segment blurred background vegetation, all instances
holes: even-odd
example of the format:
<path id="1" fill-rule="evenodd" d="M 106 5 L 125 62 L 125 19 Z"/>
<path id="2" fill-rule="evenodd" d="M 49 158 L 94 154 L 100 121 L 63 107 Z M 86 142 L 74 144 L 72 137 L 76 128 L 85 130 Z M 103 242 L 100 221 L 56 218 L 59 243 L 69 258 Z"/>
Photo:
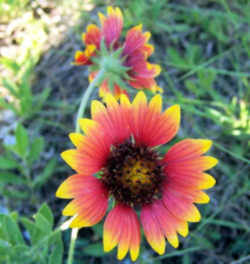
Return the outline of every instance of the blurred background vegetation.
<path id="1" fill-rule="evenodd" d="M 157 81 L 164 90 L 165 106 L 177 103 L 181 104 L 182 112 L 182 126 L 175 141 L 186 137 L 199 138 L 209 138 L 215 141 L 211 154 L 220 160 L 219 164 L 212 172 L 217 181 L 216 187 L 208 191 L 212 201 L 206 206 L 199 206 L 203 216 L 201 223 L 190 224 L 190 235 L 181 241 L 180 248 L 176 250 L 167 245 L 166 255 L 158 256 L 144 243 L 137 263 L 144 264 L 157 263 L 205 263 L 250 263 L 250 179 L 249 175 L 250 151 L 250 0 L 168 0 L 163 1 L 153 0 L 102 1 L 98 0 L 0 0 L 0 72 L 1 76 L 0 89 L 0 264 L 62 264 L 67 259 L 70 231 L 61 232 L 56 228 L 65 220 L 60 213 L 66 202 L 55 198 L 54 193 L 59 185 L 72 171 L 60 158 L 60 152 L 71 146 L 67 136 L 74 128 L 74 120 L 81 95 L 88 84 L 87 68 L 75 67 L 71 64 L 75 50 L 82 49 L 81 34 L 89 23 L 97 23 L 97 11 L 105 12 L 107 4 L 122 7 L 125 18 L 125 30 L 142 22 L 144 29 L 152 32 L 151 42 L 156 46 L 152 62 L 161 64 L 162 72 Z M 76 245 L 74 264 L 87 263 L 117 263 L 115 251 L 106 255 L 102 250 L 102 223 L 94 227 L 81 230 Z M 120 263 L 131 263 L 129 257 Z"/>

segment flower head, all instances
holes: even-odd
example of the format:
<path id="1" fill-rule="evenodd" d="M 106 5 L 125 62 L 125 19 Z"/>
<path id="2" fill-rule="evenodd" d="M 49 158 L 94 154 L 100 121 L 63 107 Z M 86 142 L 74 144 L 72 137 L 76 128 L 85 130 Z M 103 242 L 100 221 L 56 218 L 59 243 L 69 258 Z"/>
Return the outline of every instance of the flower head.
<path id="1" fill-rule="evenodd" d="M 132 261 L 136 260 L 139 254 L 140 242 L 140 224 L 142 225 L 147 241 L 156 252 L 163 254 L 165 250 L 165 237 L 173 247 L 178 247 L 178 233 L 185 237 L 188 233 L 188 227 L 187 222 L 196 222 L 200 220 L 201 216 L 194 203 L 209 203 L 209 197 L 201 190 L 212 187 L 215 183 L 215 179 L 204 171 L 216 166 L 217 160 L 211 156 L 202 156 L 211 147 L 212 141 L 200 139 L 185 139 L 172 146 L 165 155 L 161 155 L 158 150 L 160 145 L 168 143 L 176 134 L 179 128 L 180 120 L 180 108 L 177 104 L 162 112 L 162 99 L 159 94 L 154 96 L 148 104 L 144 93 L 140 91 L 131 104 L 127 96 L 121 94 L 120 103 L 110 94 L 105 97 L 106 106 L 98 101 L 93 101 L 91 107 L 92 119 L 80 119 L 80 125 L 85 135 L 73 133 L 69 136 L 76 148 L 62 153 L 62 158 L 77 172 L 62 183 L 56 194 L 59 198 L 73 199 L 63 210 L 64 215 L 74 217 L 69 227 L 80 228 L 94 225 L 103 219 L 106 213 L 110 198 L 115 201 L 114 206 L 105 219 L 103 239 L 105 251 L 109 251 L 118 246 L 118 259 L 123 259 L 129 250 Z"/>
<path id="2" fill-rule="evenodd" d="M 108 50 L 109 55 L 117 50 L 121 49 L 121 51 L 116 58 L 123 68 L 120 66 L 122 79 L 127 81 L 131 86 L 137 89 L 148 89 L 153 91 L 153 92 L 162 90 L 156 85 L 155 78 L 160 72 L 160 65 L 152 64 L 147 61 L 149 56 L 153 53 L 154 47 L 148 43 L 151 33 L 142 31 L 142 25 L 135 26 L 128 31 L 123 44 L 120 40 L 120 38 L 123 26 L 123 17 L 119 8 L 107 7 L 107 17 L 100 13 L 99 14 L 99 18 L 101 23 L 101 27 L 91 24 L 87 27 L 87 31 L 83 35 L 82 39 L 86 47 L 84 51 L 77 51 L 75 55 L 75 65 L 92 65 L 90 80 L 92 80 L 92 78 L 102 66 L 103 60 Z M 102 97 L 113 89 L 109 85 L 112 76 L 107 76 L 100 88 L 100 96 Z M 122 93 L 126 94 L 126 91 L 121 88 L 120 84 L 114 81 L 114 95 L 118 98 Z M 117 66 L 111 61 L 111 66 L 116 70 Z M 108 60 L 110 60 L 111 56 L 107 56 Z M 103 42 L 103 47 L 105 50 L 102 49 L 102 40 Z"/>

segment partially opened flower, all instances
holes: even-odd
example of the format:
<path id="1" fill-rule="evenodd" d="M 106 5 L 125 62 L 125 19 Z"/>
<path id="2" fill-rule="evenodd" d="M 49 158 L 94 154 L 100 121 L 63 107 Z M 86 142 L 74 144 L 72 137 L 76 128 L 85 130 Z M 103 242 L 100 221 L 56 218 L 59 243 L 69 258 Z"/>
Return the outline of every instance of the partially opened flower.
<path id="1" fill-rule="evenodd" d="M 153 53 L 154 47 L 148 43 L 150 36 L 150 32 L 142 32 L 142 25 L 139 25 L 132 28 L 127 32 L 124 42 L 120 41 L 121 34 L 123 26 L 123 17 L 119 8 L 107 7 L 107 17 L 100 13 L 99 16 L 101 24 L 101 28 L 91 23 L 87 28 L 87 32 L 83 34 L 83 41 L 86 47 L 85 51 L 77 51 L 75 55 L 75 65 L 91 65 L 90 82 L 100 69 L 109 63 L 109 74 L 112 74 L 112 71 L 133 87 L 137 89 L 148 89 L 154 91 L 154 92 L 160 90 L 155 81 L 155 77 L 160 74 L 160 65 L 152 64 L 147 61 L 149 56 Z M 122 89 L 118 82 L 111 80 L 112 76 L 107 75 L 105 80 L 100 87 L 100 96 L 103 97 L 106 93 L 111 92 L 110 81 L 113 81 L 114 91 L 114 96 L 119 97 L 121 93 L 126 93 L 126 91 Z M 114 52 L 121 49 L 117 56 L 114 56 Z M 102 51 L 102 40 L 104 45 L 104 51 Z"/>
<path id="2" fill-rule="evenodd" d="M 180 119 L 180 107 L 175 105 L 162 112 L 162 97 L 156 94 L 148 104 L 144 92 L 139 92 L 131 104 L 127 96 L 121 94 L 120 103 L 110 94 L 105 97 L 106 106 L 98 101 L 93 101 L 91 107 L 92 119 L 80 119 L 80 125 L 85 135 L 73 133 L 69 136 L 76 148 L 62 153 L 62 158 L 77 172 L 62 183 L 56 194 L 59 198 L 73 199 L 63 210 L 64 215 L 74 217 L 69 227 L 76 228 L 91 226 L 96 224 L 103 219 L 107 211 L 109 200 L 114 201 L 112 208 L 105 219 L 103 239 L 105 251 L 109 251 L 118 246 L 118 259 L 123 259 L 129 250 L 132 261 L 136 260 L 139 254 L 140 242 L 140 222 L 143 228 L 146 238 L 151 247 L 159 254 L 163 254 L 165 250 L 165 237 L 173 247 L 178 247 L 178 233 L 185 237 L 188 233 L 188 222 L 196 222 L 200 220 L 201 216 L 194 203 L 209 203 L 209 197 L 201 190 L 212 187 L 215 183 L 215 179 L 204 171 L 216 166 L 217 160 L 211 156 L 202 156 L 211 147 L 212 141 L 200 139 L 185 139 L 172 146 L 164 156 L 160 154 L 159 147 L 173 139 L 179 129 Z"/>

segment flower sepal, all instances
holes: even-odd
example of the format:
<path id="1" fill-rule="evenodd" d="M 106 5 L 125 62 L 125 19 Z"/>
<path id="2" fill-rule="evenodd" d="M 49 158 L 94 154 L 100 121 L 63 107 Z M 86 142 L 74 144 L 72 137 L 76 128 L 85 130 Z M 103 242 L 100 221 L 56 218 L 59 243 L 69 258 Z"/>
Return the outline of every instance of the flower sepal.
<path id="1" fill-rule="evenodd" d="M 125 59 L 126 58 L 122 57 L 123 47 L 121 47 L 115 50 L 113 49 L 113 45 L 111 45 L 109 49 L 108 49 L 105 44 L 103 39 L 101 42 L 101 47 L 96 57 L 92 58 L 93 63 L 95 64 L 91 66 L 93 70 L 100 69 L 104 69 L 105 71 L 108 75 L 112 75 L 112 74 L 120 77 L 121 78 L 129 80 L 130 79 L 127 73 L 130 68 L 123 65 Z"/>

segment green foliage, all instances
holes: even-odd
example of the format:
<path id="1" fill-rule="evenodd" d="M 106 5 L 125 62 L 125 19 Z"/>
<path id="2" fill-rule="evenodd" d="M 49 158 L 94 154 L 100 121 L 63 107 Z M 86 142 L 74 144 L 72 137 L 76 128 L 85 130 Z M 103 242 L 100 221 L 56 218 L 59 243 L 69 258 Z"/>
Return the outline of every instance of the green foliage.
<path id="1" fill-rule="evenodd" d="M 43 264 L 63 264 L 63 245 L 61 233 L 59 229 L 53 229 L 54 221 L 54 217 L 52 212 L 48 205 L 44 203 L 35 215 L 33 221 L 25 217 L 19 217 L 17 213 L 5 214 L 0 214 L 0 263 L 8 264 L 35 264 L 39 263 Z M 19 227 L 21 222 L 25 229 Z"/>
<path id="2" fill-rule="evenodd" d="M 50 89 L 45 87 L 40 94 L 34 95 L 32 92 L 32 80 L 31 82 L 33 70 L 36 63 L 32 57 L 29 57 L 24 64 L 20 65 L 16 62 L 10 59 L 2 57 L 0 62 L 11 70 L 14 74 L 18 76 L 18 81 L 15 82 L 5 78 L 2 79 L 2 84 L 9 92 L 15 100 L 13 101 L 7 101 L 3 98 L 0 98 L 0 107 L 11 110 L 19 117 L 23 119 L 27 119 L 32 117 L 39 112 L 40 112 L 46 101 L 50 93 Z"/>
<path id="3" fill-rule="evenodd" d="M 4 145 L 6 151 L 4 155 L 0 156 L 0 190 L 4 195 L 12 197 L 17 197 L 21 199 L 28 199 L 30 190 L 32 192 L 41 187 L 47 182 L 53 173 L 55 169 L 56 165 L 56 159 L 51 159 L 46 166 L 40 170 L 40 172 L 34 176 L 32 174 L 32 170 L 37 161 L 44 150 L 44 138 L 40 136 L 41 137 L 30 138 L 27 130 L 20 124 L 18 124 L 15 133 L 15 144 L 11 145 Z M 17 189 L 25 186 L 25 190 L 20 191 Z M 34 203 L 36 200 L 34 198 Z"/>

